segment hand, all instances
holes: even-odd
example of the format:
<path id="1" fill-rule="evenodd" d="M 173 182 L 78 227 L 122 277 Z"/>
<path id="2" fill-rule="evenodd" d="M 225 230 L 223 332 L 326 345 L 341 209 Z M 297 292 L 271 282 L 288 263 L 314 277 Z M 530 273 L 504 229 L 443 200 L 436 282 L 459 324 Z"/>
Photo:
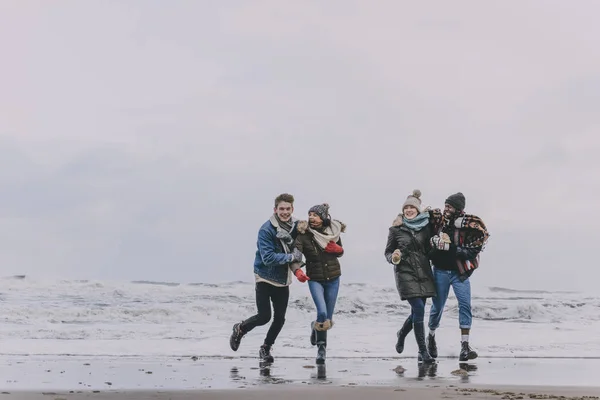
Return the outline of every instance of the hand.
<path id="1" fill-rule="evenodd" d="M 396 249 L 392 254 L 391 260 L 392 258 L 392 263 L 396 265 L 399 264 L 399 263 L 401 259 L 401 251 L 398 249 Z"/>
<path id="2" fill-rule="evenodd" d="M 440 235 L 440 239 L 442 242 L 450 244 L 451 242 L 451 240 L 448 234 L 444 232 Z"/>
<path id="3" fill-rule="evenodd" d="M 437 235 L 434 235 L 430 240 L 430 242 L 433 248 L 442 251 L 448 251 L 450 246 L 449 247 L 449 243 L 447 243 L 443 240 Z"/>
<path id="4" fill-rule="evenodd" d="M 284 242 L 289 245 L 290 244 L 293 242 L 293 238 L 292 237 L 288 232 L 281 230 L 276 233 L 276 237 Z"/>
<path id="5" fill-rule="evenodd" d="M 332 241 L 330 241 L 327 245 L 324 250 L 326 252 L 335 254 L 339 254 L 343 253 L 343 248 Z"/>
<path id="6" fill-rule="evenodd" d="M 296 228 L 299 233 L 301 234 L 305 233 L 308 228 L 308 222 L 305 220 L 301 220 L 296 224 Z"/>
<path id="7" fill-rule="evenodd" d="M 297 278 L 299 282 L 303 283 L 310 279 L 303 271 L 302 269 L 297 269 L 294 273 Z"/>
<path id="8" fill-rule="evenodd" d="M 437 244 L 439 241 L 440 240 L 438 235 L 435 235 L 430 238 L 430 245 L 435 248 L 436 246 L 437 248 Z"/>
<path id="9" fill-rule="evenodd" d="M 291 254 L 289 254 L 291 258 L 289 262 L 302 262 L 302 254 L 298 249 L 294 248 Z"/>

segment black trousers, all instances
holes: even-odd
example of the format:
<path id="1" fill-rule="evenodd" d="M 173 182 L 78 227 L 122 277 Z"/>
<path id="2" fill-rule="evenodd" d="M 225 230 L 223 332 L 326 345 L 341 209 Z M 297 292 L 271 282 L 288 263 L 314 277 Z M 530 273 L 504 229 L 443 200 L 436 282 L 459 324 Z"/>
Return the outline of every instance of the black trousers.
<path id="1" fill-rule="evenodd" d="M 271 302 L 273 305 L 273 321 L 267 333 L 264 343 L 269 346 L 273 345 L 285 322 L 285 316 L 287 309 L 289 297 L 289 286 L 277 287 L 265 282 L 258 282 L 255 289 L 256 293 L 256 302 L 258 313 L 242 322 L 241 329 L 244 332 L 248 332 L 256 327 L 267 324 L 271 318 Z"/>

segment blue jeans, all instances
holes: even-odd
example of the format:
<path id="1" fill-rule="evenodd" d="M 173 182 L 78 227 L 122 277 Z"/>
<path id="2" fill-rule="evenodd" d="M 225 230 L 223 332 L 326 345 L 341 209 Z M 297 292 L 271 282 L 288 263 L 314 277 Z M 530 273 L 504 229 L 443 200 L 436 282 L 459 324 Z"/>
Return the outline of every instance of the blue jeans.
<path id="1" fill-rule="evenodd" d="M 323 322 L 327 319 L 331 321 L 333 314 L 338 294 L 339 286 L 339 277 L 338 277 L 328 281 L 315 281 L 309 280 L 308 283 L 309 289 L 317 310 L 317 322 Z"/>
<path id="2" fill-rule="evenodd" d="M 429 329 L 436 329 L 439 327 L 442 315 L 449 292 L 451 286 L 457 299 L 459 307 L 459 327 L 462 329 L 470 329 L 472 322 L 471 299 L 471 288 L 469 279 L 462 281 L 459 279 L 459 275 L 457 271 L 438 270 L 434 268 L 434 279 L 436 288 L 437 296 L 432 299 L 432 306 L 430 310 L 429 324 Z"/>
<path id="3" fill-rule="evenodd" d="M 409 298 L 407 300 L 411 306 L 411 313 L 410 318 L 413 323 L 421 323 L 424 321 L 426 298 Z"/>

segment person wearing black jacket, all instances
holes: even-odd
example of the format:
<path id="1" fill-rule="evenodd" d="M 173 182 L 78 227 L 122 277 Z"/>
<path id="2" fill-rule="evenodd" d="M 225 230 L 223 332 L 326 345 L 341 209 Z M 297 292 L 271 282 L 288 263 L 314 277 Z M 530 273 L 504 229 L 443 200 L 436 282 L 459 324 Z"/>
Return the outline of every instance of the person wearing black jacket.
<path id="1" fill-rule="evenodd" d="M 424 321 L 425 307 L 427 299 L 437 296 L 429 258 L 431 247 L 430 240 L 433 235 L 432 227 L 429 222 L 430 216 L 428 212 L 421 212 L 421 194 L 420 190 L 414 190 L 412 194 L 408 196 L 402 207 L 402 213 L 394 222 L 393 226 L 389 228 L 388 238 L 385 253 L 386 260 L 393 265 L 397 289 L 402 300 L 408 301 L 411 306 L 411 313 L 397 333 L 396 352 L 403 353 L 405 337 L 414 327 L 414 333 L 418 348 L 418 360 L 427 363 L 434 362 L 426 347 Z"/>
<path id="2" fill-rule="evenodd" d="M 438 354 L 435 336 L 435 331 L 439 326 L 450 288 L 452 288 L 458 302 L 459 320 L 459 327 L 461 331 L 461 350 L 459 356 L 459 361 L 466 361 L 477 358 L 478 354 L 469 346 L 469 337 L 472 323 L 471 294 L 470 276 L 479 265 L 479 254 L 483 249 L 489 236 L 487 228 L 482 220 L 478 217 L 464 212 L 466 203 L 465 196 L 459 192 L 447 197 L 443 213 L 438 209 L 430 211 L 430 220 L 434 230 L 434 234 L 430 241 L 433 249 L 430 256 L 434 269 L 434 277 L 437 296 L 433 299 L 429 319 L 429 334 L 427 338 L 428 349 L 431 356 L 436 358 Z"/>
<path id="3" fill-rule="evenodd" d="M 304 256 L 306 260 L 306 276 L 296 276 L 300 282 L 308 281 L 309 289 L 317 311 L 316 319 L 311 324 L 311 330 L 310 341 L 313 346 L 317 346 L 317 352 L 316 363 L 321 365 L 325 363 L 328 332 L 333 326 L 333 316 L 340 286 L 341 266 L 339 259 L 343 256 L 345 250 L 342 246 L 341 235 L 346 229 L 346 225 L 340 221 L 331 218 L 329 211 L 329 204 L 323 203 L 309 208 L 308 221 L 298 221 L 298 235 L 295 243 L 297 248 Z"/>

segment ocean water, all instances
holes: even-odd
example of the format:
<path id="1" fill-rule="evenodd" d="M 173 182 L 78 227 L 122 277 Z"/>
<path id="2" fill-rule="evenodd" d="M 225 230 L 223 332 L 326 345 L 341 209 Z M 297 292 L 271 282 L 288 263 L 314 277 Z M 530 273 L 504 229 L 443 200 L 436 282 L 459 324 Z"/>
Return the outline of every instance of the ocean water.
<path id="1" fill-rule="evenodd" d="M 0 278 L 0 355 L 149 356 L 176 356 L 255 357 L 269 325 L 259 327 L 245 336 L 237 353 L 230 350 L 228 340 L 233 323 L 255 314 L 254 284 L 242 282 L 215 284 L 185 284 L 162 282 L 48 281 L 27 277 Z M 472 284 L 474 321 L 470 341 L 482 357 L 600 357 L 600 295 L 572 292 L 554 292 L 478 286 L 475 278 Z M 409 311 L 408 303 L 400 300 L 393 283 L 385 286 L 342 282 L 334 319 L 335 325 L 329 333 L 328 357 L 387 357 L 398 356 L 394 349 L 396 333 Z M 309 344 L 309 327 L 316 314 L 307 285 L 293 282 L 286 323 L 273 349 L 273 354 L 280 357 L 314 357 L 316 349 Z M 437 337 L 440 356 L 456 357 L 460 349 L 457 304 L 451 292 Z M 407 340 L 404 356 L 415 357 L 417 349 L 412 333 Z"/>

